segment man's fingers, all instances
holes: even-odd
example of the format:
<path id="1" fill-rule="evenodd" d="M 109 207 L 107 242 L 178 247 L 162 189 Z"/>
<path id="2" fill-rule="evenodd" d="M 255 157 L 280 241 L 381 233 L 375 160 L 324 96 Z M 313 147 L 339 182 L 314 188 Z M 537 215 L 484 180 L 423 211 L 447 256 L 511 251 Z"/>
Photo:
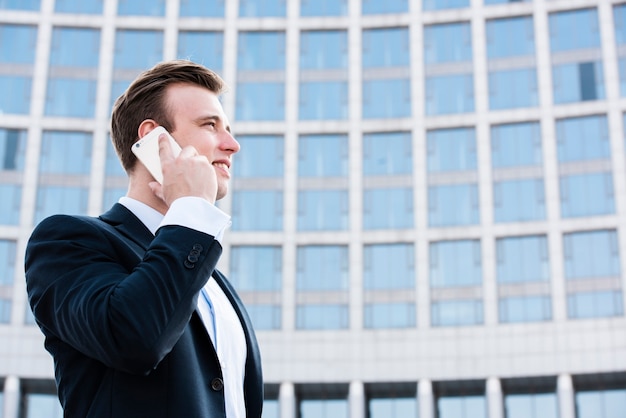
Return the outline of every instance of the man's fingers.
<path id="1" fill-rule="evenodd" d="M 159 155 L 162 161 L 170 159 L 174 159 L 173 153 L 170 142 L 169 141 L 167 135 L 163 133 L 159 135 Z"/>

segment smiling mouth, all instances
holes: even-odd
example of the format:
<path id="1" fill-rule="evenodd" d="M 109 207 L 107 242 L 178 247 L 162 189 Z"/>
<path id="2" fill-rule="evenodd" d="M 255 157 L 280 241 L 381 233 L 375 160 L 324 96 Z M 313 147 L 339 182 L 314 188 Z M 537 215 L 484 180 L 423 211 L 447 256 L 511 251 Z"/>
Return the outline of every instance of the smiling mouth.
<path id="1" fill-rule="evenodd" d="M 227 164 L 222 162 L 215 162 L 212 164 L 216 167 L 221 169 L 227 173 L 229 173 L 229 168 Z"/>

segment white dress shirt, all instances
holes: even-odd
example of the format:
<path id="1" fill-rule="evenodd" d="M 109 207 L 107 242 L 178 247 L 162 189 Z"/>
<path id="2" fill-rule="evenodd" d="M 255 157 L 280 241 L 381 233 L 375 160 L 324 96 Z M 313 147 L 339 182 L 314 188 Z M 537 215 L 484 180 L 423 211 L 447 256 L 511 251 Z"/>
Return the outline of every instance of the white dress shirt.
<path id="1" fill-rule="evenodd" d="M 244 333 L 238 317 L 228 298 L 214 279 L 209 279 L 198 298 L 198 309 L 216 350 L 223 376 L 226 413 L 227 418 L 246 418 L 243 388 L 247 348 Z M 174 201 L 165 216 L 152 208 L 137 200 L 124 196 L 118 201 L 139 218 L 154 235 L 159 227 L 167 225 L 176 225 L 188 227 L 214 236 L 219 242 L 222 238 L 225 230 L 230 224 L 230 217 L 215 206 L 203 199 L 194 197 L 183 197 Z"/>

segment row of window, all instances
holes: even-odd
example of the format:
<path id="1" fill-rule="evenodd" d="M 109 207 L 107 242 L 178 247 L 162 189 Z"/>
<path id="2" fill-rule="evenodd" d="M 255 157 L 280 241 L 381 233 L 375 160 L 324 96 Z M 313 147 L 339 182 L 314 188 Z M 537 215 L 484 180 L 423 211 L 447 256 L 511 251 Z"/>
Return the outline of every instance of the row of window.
<path id="1" fill-rule="evenodd" d="M 239 17 L 286 17 L 287 2 L 283 0 L 238 0 Z M 225 0 L 180 0 L 179 13 L 180 17 L 225 17 Z M 118 0 L 117 15 L 126 16 L 164 16 L 166 9 L 166 0 Z M 346 16 L 348 12 L 348 0 L 300 0 L 300 16 Z M 61 13 L 102 14 L 104 0 L 54 0 L 54 12 Z M 361 0 L 361 11 L 364 15 L 408 12 L 409 6 L 409 0 L 389 0 L 382 2 L 375 0 Z M 470 6 L 470 0 L 423 0 L 423 11 L 459 8 L 466 8 Z M 28 10 L 35 11 L 40 9 L 40 0 L 0 0 L 0 9 Z M 529 0 L 484 0 L 484 4 L 488 5 L 531 1 Z"/>
<path id="2" fill-rule="evenodd" d="M 563 234 L 563 270 L 566 286 L 568 317 L 573 319 L 618 316 L 623 314 L 622 280 L 617 232 L 612 229 Z M 547 321 L 552 319 L 551 260 L 545 234 L 497 238 L 495 248 L 495 279 L 497 283 L 499 322 L 504 323 Z M 429 247 L 428 272 L 431 324 L 435 326 L 483 325 L 483 283 L 485 274 L 480 240 L 467 239 L 430 242 Z M 346 245 L 303 245 L 297 247 L 294 285 L 296 297 L 296 329 L 349 329 L 349 299 L 351 274 L 357 274 Z M 416 294 L 417 280 L 414 243 L 394 243 L 390 244 L 366 244 L 363 248 L 361 270 L 365 328 L 408 328 L 416 326 Z M 230 278 L 241 294 L 259 329 L 281 329 L 281 296 L 284 285 L 282 246 L 245 246 L 235 245 L 230 248 Z M 6 295 L 0 310 L 2 323 L 10 320 L 10 299 L 14 273 L 16 245 L 14 241 L 0 240 L 0 265 L 5 266 L 0 279 L 0 291 L 4 288 Z"/>
<path id="3" fill-rule="evenodd" d="M 602 58 L 597 8 L 550 13 L 550 43 L 552 59 L 553 102 L 558 104 L 605 99 L 604 64 Z M 300 32 L 298 119 L 303 120 L 346 120 L 353 109 L 349 109 L 349 61 L 348 34 L 346 30 L 312 30 Z M 475 112 L 472 33 L 469 21 L 424 26 L 424 77 L 425 115 L 433 115 Z M 362 96 L 360 113 L 364 119 L 403 118 L 412 116 L 411 77 L 412 58 L 408 27 L 362 30 Z M 100 29 L 53 27 L 44 115 L 92 118 L 95 114 L 100 53 Z M 491 110 L 537 107 L 539 103 L 533 16 L 486 20 L 486 33 L 488 67 L 489 105 Z M 238 38 L 235 120 L 285 120 L 285 103 L 286 35 L 284 31 L 241 31 Z M 0 42 L 0 89 L 8 93 L 0 97 L 0 111 L 11 114 L 28 114 L 30 109 L 32 78 L 38 28 L 28 25 L 1 24 L 0 38 L 11 42 Z M 163 59 L 163 31 L 121 29 L 116 32 L 110 104 L 121 94 L 138 71 Z M 199 62 L 219 72 L 223 69 L 223 32 L 181 31 L 178 37 L 177 56 Z M 626 5 L 615 5 L 614 10 L 615 33 L 618 46 L 626 45 Z M 622 96 L 626 96 L 626 55 L 620 48 L 617 55 Z"/>
<path id="4" fill-rule="evenodd" d="M 556 379 L 547 377 L 528 379 L 502 379 L 502 417 L 507 418 L 559 418 L 559 395 L 556 390 Z M 433 382 L 435 414 L 436 418 L 457 418 L 461 417 L 488 418 L 488 402 L 484 381 L 472 381 L 458 382 Z M 365 418 L 387 418 L 392 417 L 415 418 L 419 416 L 419 399 L 417 393 L 417 383 L 365 384 Z M 351 416 L 348 395 L 348 385 L 340 384 L 298 384 L 296 388 L 296 416 L 300 418 L 317 418 L 322 417 L 347 418 Z M 603 379 L 599 379 L 603 381 L 587 382 L 583 385 L 577 385 L 574 397 L 576 418 L 618 418 L 626 409 L 626 387 L 623 382 L 613 383 L 607 387 Z M 62 414 L 58 401 L 53 393 L 53 382 L 48 382 L 49 392 L 24 391 L 21 416 L 27 418 L 60 418 Z M 277 384 L 266 384 L 263 418 L 277 418 L 281 416 Z M 0 391 L 0 408 L 3 403 L 4 394 Z M 42 383 L 36 383 L 41 390 Z M 33 386 L 26 382 L 25 387 Z"/>

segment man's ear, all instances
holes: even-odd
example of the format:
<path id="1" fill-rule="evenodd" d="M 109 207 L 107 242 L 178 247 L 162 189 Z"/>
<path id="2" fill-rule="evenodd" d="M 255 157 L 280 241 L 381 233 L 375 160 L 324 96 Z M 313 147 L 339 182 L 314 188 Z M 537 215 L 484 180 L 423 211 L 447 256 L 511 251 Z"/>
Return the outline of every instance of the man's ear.
<path id="1" fill-rule="evenodd" d="M 146 120 L 142 121 L 138 128 L 138 138 L 142 138 L 158 126 L 159 126 L 157 122 L 151 119 L 144 119 Z"/>

